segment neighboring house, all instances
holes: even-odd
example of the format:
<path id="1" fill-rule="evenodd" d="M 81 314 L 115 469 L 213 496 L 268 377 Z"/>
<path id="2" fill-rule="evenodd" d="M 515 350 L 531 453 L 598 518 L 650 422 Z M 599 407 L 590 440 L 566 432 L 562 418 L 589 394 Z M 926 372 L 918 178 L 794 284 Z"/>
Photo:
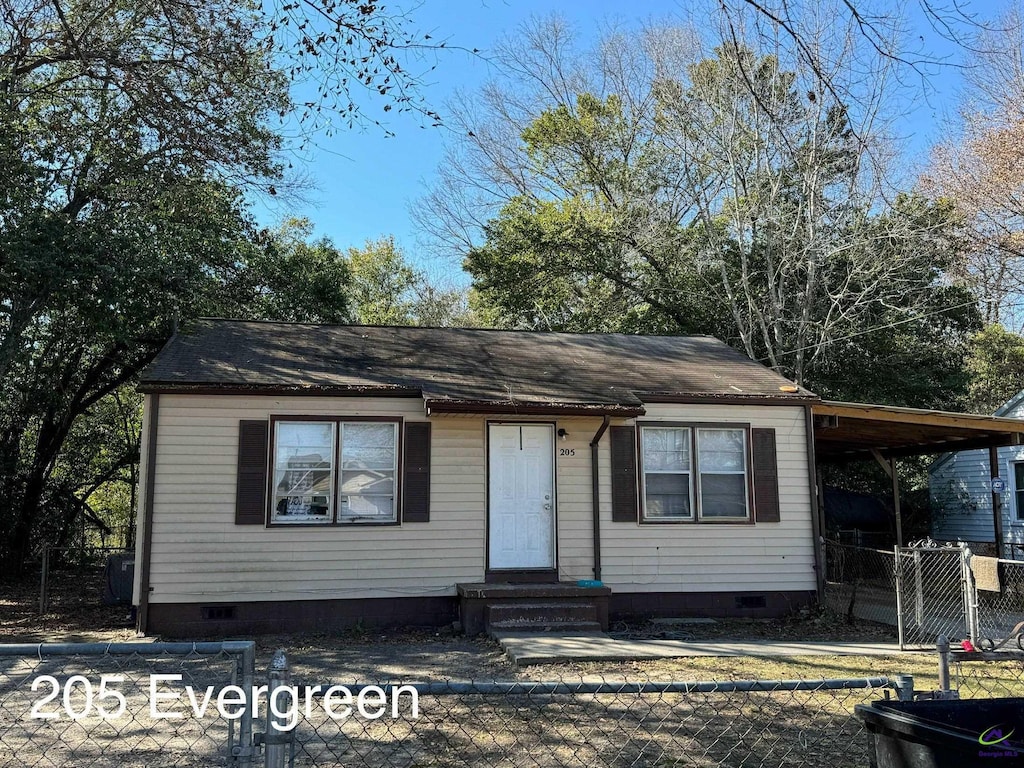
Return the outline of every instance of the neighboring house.
<path id="1" fill-rule="evenodd" d="M 713 338 L 570 334 L 464 329 L 340 326 L 204 320 L 174 337 L 144 374 L 140 389 L 146 396 L 135 599 L 142 631 L 175 635 L 338 628 L 358 623 L 440 625 L 468 617 L 472 599 L 519 581 L 526 600 L 558 601 L 557 583 L 599 579 L 609 615 L 780 615 L 813 599 L 817 585 L 811 432 L 813 395 Z"/>
<path id="2" fill-rule="evenodd" d="M 996 540 L 989 451 L 983 449 L 948 453 L 941 456 L 929 467 L 929 484 L 932 512 L 932 538 L 942 541 L 963 541 L 978 544 L 994 544 Z M 1005 491 L 1001 493 L 1002 547 L 1004 557 L 1020 557 L 1024 552 L 1024 445 L 997 447 L 997 460 L 999 475 L 1005 483 Z M 1024 419 L 1024 390 L 998 409 L 994 415 L 1003 418 Z"/>

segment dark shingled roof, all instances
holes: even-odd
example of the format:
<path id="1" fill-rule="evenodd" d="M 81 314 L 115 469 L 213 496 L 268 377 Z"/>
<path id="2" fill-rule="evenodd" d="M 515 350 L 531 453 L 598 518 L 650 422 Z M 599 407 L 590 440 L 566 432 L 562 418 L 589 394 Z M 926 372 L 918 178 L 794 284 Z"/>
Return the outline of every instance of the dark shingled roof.
<path id="1" fill-rule="evenodd" d="M 339 326 L 204 319 L 172 338 L 142 375 L 142 391 L 218 391 L 403 394 L 423 397 L 433 411 L 497 407 L 522 411 L 530 408 L 592 411 L 613 413 L 642 412 L 642 403 L 678 400 L 764 400 L 805 401 L 816 397 L 805 389 L 786 393 L 789 381 L 711 336 L 680 337 L 367 326 Z"/>

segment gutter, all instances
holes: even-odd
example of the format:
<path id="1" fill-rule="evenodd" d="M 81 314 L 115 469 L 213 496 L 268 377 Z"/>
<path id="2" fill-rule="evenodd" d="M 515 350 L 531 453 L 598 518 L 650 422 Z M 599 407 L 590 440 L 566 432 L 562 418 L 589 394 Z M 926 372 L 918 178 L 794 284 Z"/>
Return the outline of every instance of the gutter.
<path id="1" fill-rule="evenodd" d="M 424 397 L 428 416 L 448 414 L 474 414 L 572 416 L 596 416 L 629 418 L 644 415 L 645 409 L 641 406 L 635 406 L 611 404 L 594 404 L 522 401 L 466 401 Z"/>
<path id="2" fill-rule="evenodd" d="M 599 496 L 600 492 L 599 475 L 599 443 L 610 423 L 610 415 L 604 415 L 602 422 L 590 443 L 591 453 L 592 487 L 593 546 L 594 558 L 593 576 L 596 581 L 601 581 L 601 543 L 600 520 L 600 505 Z"/>
<path id="3" fill-rule="evenodd" d="M 805 425 L 808 468 L 808 477 L 810 488 L 810 500 L 814 561 L 818 604 L 824 599 L 825 577 L 825 566 L 823 554 L 823 499 L 819 499 L 819 492 L 818 475 L 815 450 L 815 441 L 813 407 L 806 404 L 805 409 Z"/>
<path id="4" fill-rule="evenodd" d="M 147 439 L 146 474 L 146 485 L 144 491 L 143 535 L 140 562 L 141 575 L 140 580 L 140 590 L 136 630 L 143 635 L 147 632 L 149 607 L 150 577 L 152 552 L 156 461 L 160 395 L 154 392 L 150 397 L 151 407 Z"/>

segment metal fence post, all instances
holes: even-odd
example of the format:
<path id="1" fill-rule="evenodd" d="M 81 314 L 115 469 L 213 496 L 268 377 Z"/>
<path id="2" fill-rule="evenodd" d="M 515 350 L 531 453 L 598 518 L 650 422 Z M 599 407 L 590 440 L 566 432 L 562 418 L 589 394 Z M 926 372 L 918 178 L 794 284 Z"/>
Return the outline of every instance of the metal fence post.
<path id="1" fill-rule="evenodd" d="M 239 730 L 238 743 L 229 745 L 235 758 L 235 764 L 241 768 L 247 768 L 253 764 L 254 739 L 253 734 L 253 720 L 257 706 L 256 702 L 250 702 L 239 721 Z M 238 658 L 240 684 L 247 697 L 254 695 L 253 690 L 255 682 L 255 643 L 249 642 Z"/>
<path id="2" fill-rule="evenodd" d="M 270 664 L 268 676 L 266 726 L 265 737 L 265 768 L 283 768 L 290 763 L 288 748 L 291 742 L 291 730 L 287 728 L 285 717 L 275 715 L 271 705 L 275 700 L 275 691 L 290 686 L 290 674 L 286 657 L 283 650 L 279 650 L 274 653 Z M 295 703 L 290 701 L 290 692 L 285 692 L 277 697 L 278 711 L 286 711 Z"/>
<path id="3" fill-rule="evenodd" d="M 938 654 L 938 675 L 939 691 L 944 694 L 951 692 L 950 681 L 949 659 L 950 647 L 948 638 L 944 635 L 940 635 L 937 642 L 936 646 Z"/>
<path id="4" fill-rule="evenodd" d="M 43 546 L 42 553 L 40 584 L 39 611 L 40 614 L 45 614 L 48 607 L 48 589 L 49 567 L 49 557 L 50 547 L 48 544 Z"/>
<path id="5" fill-rule="evenodd" d="M 901 650 L 906 650 L 906 638 L 904 622 L 904 611 L 903 604 L 905 598 L 903 580 L 903 567 L 900 547 L 897 544 L 894 548 L 894 571 L 896 598 L 897 627 L 899 642 L 899 646 Z"/>
<path id="6" fill-rule="evenodd" d="M 965 543 L 961 548 L 962 554 L 962 560 L 964 591 L 964 597 L 966 606 L 967 630 L 971 643 L 977 646 L 980 635 L 979 605 L 977 588 L 970 563 L 973 553 Z"/>
<path id="7" fill-rule="evenodd" d="M 896 686 L 897 697 L 899 701 L 914 701 L 914 680 L 913 675 L 901 674 L 896 676 Z"/>

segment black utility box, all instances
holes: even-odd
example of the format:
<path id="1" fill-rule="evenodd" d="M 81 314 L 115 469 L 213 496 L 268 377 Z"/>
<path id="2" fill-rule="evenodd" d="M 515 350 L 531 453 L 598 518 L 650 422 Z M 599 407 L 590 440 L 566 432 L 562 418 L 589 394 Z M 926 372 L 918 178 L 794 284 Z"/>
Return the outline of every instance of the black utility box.
<path id="1" fill-rule="evenodd" d="M 877 701 L 869 705 L 857 705 L 855 710 L 874 740 L 874 757 L 871 763 L 872 768 L 963 768 L 977 766 L 1003 767 L 1024 766 L 1024 698 L 995 698 L 989 699 L 894 701 Z"/>

